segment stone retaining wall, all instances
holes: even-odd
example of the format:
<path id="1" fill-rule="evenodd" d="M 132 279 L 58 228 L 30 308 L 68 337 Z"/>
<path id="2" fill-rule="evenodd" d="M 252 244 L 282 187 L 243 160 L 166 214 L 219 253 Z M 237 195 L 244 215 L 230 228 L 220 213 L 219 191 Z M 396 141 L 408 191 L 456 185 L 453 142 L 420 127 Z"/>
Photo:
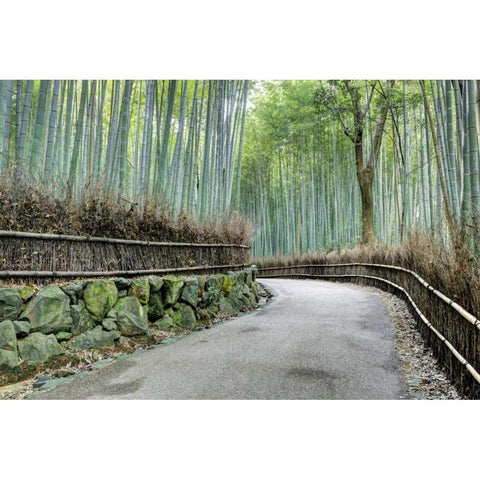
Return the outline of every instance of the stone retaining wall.
<path id="1" fill-rule="evenodd" d="M 168 330 L 178 326 L 193 330 L 197 325 L 208 324 L 215 315 L 234 313 L 254 307 L 258 304 L 259 296 L 256 280 L 256 268 L 253 266 L 245 270 L 205 276 L 189 277 L 167 276 L 150 276 L 131 280 L 123 278 L 90 281 L 78 280 L 68 284 L 45 287 L 36 293 L 32 287 L 0 288 L 0 370 L 14 369 L 22 362 L 42 363 L 55 356 L 70 351 L 98 348 L 111 347 L 129 337 L 147 334 L 150 328 Z"/>

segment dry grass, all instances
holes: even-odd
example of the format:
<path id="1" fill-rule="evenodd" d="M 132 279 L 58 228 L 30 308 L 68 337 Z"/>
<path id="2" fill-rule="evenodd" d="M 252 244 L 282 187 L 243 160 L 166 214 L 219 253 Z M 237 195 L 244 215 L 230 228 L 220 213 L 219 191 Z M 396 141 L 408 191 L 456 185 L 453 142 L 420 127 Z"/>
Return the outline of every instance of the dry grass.
<path id="1" fill-rule="evenodd" d="M 467 248 L 460 247 L 449 249 L 445 247 L 434 237 L 421 232 L 412 232 L 402 244 L 394 247 L 389 247 L 379 244 L 371 246 L 360 246 L 347 250 L 327 252 L 313 252 L 302 255 L 260 258 L 253 261 L 259 268 L 265 267 L 284 266 L 303 264 L 370 263 L 383 264 L 400 266 L 416 272 L 428 282 L 461 305 L 476 316 L 480 317 L 480 264 L 479 259 L 472 255 Z"/>
<path id="2" fill-rule="evenodd" d="M 160 241 L 202 243 L 221 243 L 250 244 L 252 228 L 249 222 L 240 214 L 233 212 L 217 220 L 201 223 L 184 214 L 173 219 L 168 205 L 161 202 L 146 202 L 142 209 L 137 204 L 121 197 L 104 193 L 100 188 L 94 190 L 86 188 L 83 198 L 77 201 L 67 201 L 51 198 L 38 188 L 18 180 L 14 180 L 6 173 L 0 180 L 0 229 L 30 232 L 85 235 L 129 239 Z"/>

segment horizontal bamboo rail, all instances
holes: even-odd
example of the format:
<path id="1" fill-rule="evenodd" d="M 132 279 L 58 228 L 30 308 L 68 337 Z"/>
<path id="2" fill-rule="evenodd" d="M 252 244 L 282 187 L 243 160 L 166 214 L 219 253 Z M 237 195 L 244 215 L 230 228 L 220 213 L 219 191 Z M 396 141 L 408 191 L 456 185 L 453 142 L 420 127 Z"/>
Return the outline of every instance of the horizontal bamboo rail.
<path id="1" fill-rule="evenodd" d="M 164 242 L 120 239 L 103 237 L 81 236 L 58 234 L 35 233 L 31 232 L 23 232 L 0 230 L 0 237 L 9 238 L 23 238 L 45 240 L 53 240 L 83 242 L 97 242 L 113 244 L 133 245 L 154 246 L 190 247 L 210 247 L 214 248 L 219 247 L 231 247 L 245 249 L 250 249 L 250 246 L 239 244 L 207 244 L 176 242 Z"/>
<path id="2" fill-rule="evenodd" d="M 451 380 L 467 397 L 480 399 L 480 323 L 477 318 L 443 293 L 436 289 L 415 272 L 398 266 L 362 263 L 351 263 L 347 264 L 311 264 L 282 267 L 272 267 L 258 268 L 258 278 L 313 278 L 337 281 L 352 281 L 358 283 L 372 285 L 390 291 L 406 301 L 417 323 L 419 330 L 427 344 L 432 348 L 436 357 L 445 368 Z"/>
<path id="3" fill-rule="evenodd" d="M 358 263 L 349 263 L 347 264 L 326 264 L 316 265 L 312 264 L 283 267 L 273 267 L 259 268 L 259 276 L 264 271 L 268 271 L 282 269 L 294 269 L 318 267 L 327 268 L 350 267 L 358 266 L 367 267 L 371 267 L 402 271 L 411 275 L 417 279 L 419 283 L 429 290 L 443 301 L 456 310 L 459 314 L 473 325 L 480 330 L 480 321 L 475 316 L 471 314 L 451 299 L 436 289 L 415 272 L 398 266 L 378 264 Z"/>
<path id="4" fill-rule="evenodd" d="M 171 269 L 213 265 L 235 265 L 248 263 L 250 259 L 250 249 L 248 245 L 174 242 L 163 242 L 84 236 L 22 232 L 0 230 L 0 278 L 15 277 L 25 277 L 37 278 L 58 277 L 61 271 L 63 276 L 77 276 L 82 273 L 91 276 L 102 276 L 107 272 L 122 272 Z M 42 272 L 38 274 L 26 275 L 25 272 Z M 101 275 L 94 274 L 101 271 Z M 71 271 L 71 275 L 65 273 Z"/>
<path id="5" fill-rule="evenodd" d="M 0 278 L 67 278 L 74 277 L 78 278 L 101 277 L 122 277 L 131 276 L 158 275 L 178 273 L 186 273 L 193 272 L 210 271 L 214 270 L 220 272 L 228 270 L 235 270 L 250 267 L 250 264 L 238 264 L 236 265 L 224 265 L 206 266 L 186 267 L 163 269 L 137 270 L 123 270 L 96 272 L 82 272 L 60 271 L 0 271 Z"/>

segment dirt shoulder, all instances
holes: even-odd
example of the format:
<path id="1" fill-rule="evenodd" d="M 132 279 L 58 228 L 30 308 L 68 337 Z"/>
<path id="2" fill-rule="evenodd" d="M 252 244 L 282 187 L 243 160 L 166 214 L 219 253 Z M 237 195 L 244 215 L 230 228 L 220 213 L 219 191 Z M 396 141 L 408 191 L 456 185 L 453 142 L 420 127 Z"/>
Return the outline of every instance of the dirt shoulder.
<path id="1" fill-rule="evenodd" d="M 395 332 L 395 341 L 397 354 L 400 362 L 400 370 L 406 381 L 409 395 L 411 399 L 432 400 L 465 399 L 451 383 L 433 355 L 432 350 L 426 346 L 416 327 L 416 323 L 409 311 L 405 302 L 394 295 L 376 288 L 363 286 L 358 288 L 367 289 L 379 298 L 385 306 L 391 319 Z"/>

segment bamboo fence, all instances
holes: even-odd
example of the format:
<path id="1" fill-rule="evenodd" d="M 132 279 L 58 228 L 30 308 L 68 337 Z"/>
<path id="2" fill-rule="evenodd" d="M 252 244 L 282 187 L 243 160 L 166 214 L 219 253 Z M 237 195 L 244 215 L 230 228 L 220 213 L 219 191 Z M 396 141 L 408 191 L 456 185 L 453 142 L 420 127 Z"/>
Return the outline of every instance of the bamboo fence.
<path id="1" fill-rule="evenodd" d="M 457 388 L 468 398 L 480 399 L 480 327 L 480 322 L 477 318 L 441 292 L 437 290 L 416 273 L 401 267 L 388 265 L 360 263 L 349 264 L 306 265 L 260 268 L 257 276 L 264 278 L 275 277 L 312 278 L 336 281 L 348 281 L 377 287 L 395 294 L 406 301 L 422 336 Z"/>
<path id="2" fill-rule="evenodd" d="M 213 271 L 238 268 L 248 263 L 250 256 L 250 247 L 245 245 L 223 244 L 203 244 L 160 242 L 81 236 L 4 231 L 0 231 L 0 278 L 25 277 L 33 278 L 93 276 L 123 276 L 142 275 L 146 272 L 151 273 L 175 272 L 182 268 L 194 271 L 208 268 Z"/>

